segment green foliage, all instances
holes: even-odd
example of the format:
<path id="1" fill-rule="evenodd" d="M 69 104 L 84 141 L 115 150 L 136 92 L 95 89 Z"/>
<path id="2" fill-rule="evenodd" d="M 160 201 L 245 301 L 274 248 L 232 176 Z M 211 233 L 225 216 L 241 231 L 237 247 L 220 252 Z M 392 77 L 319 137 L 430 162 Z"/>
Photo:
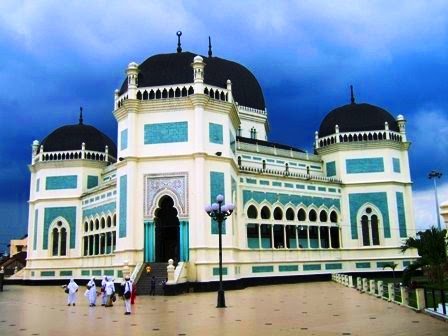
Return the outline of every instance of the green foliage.
<path id="1" fill-rule="evenodd" d="M 448 269 L 448 264 L 447 251 L 448 245 L 447 234 L 447 230 L 439 230 L 433 227 L 424 231 L 420 231 L 417 233 L 417 237 L 409 237 L 401 247 L 403 253 L 409 248 L 413 248 L 417 249 L 418 253 L 421 258 L 409 266 L 408 267 L 405 273 L 405 277 L 411 274 L 415 270 L 419 268 L 426 272 L 430 280 L 439 287 L 443 286 L 445 275 Z"/>

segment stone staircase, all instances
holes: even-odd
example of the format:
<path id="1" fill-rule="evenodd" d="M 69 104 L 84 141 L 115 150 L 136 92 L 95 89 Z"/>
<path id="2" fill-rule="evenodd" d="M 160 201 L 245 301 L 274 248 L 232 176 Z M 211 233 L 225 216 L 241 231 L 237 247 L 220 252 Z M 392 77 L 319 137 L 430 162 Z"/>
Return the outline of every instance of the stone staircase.
<path id="1" fill-rule="evenodd" d="M 167 280 L 167 263 L 148 263 L 143 265 L 143 269 L 141 274 L 137 282 L 137 295 L 149 295 L 151 287 L 151 278 L 154 276 L 156 279 L 156 292 L 155 290 L 156 295 L 164 295 L 163 287 L 162 282 Z M 151 266 L 151 271 L 148 273 L 146 270 L 147 266 Z"/>

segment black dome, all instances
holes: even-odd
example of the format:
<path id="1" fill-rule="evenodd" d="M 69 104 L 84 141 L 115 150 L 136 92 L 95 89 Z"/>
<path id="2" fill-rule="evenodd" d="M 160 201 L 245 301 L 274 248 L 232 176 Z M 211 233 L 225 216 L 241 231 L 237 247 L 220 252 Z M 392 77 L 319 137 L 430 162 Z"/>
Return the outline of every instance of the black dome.
<path id="1" fill-rule="evenodd" d="M 105 151 L 105 147 L 107 144 L 109 154 L 115 158 L 117 153 L 116 145 L 114 143 L 110 138 L 94 127 L 89 125 L 85 125 L 80 123 L 81 124 L 62 126 L 54 131 L 41 141 L 41 146 L 42 144 L 45 152 L 64 151 L 81 149 L 83 141 L 85 144 L 85 149 L 94 151 L 103 152 Z"/>
<path id="2" fill-rule="evenodd" d="M 246 68 L 240 64 L 217 57 L 208 57 L 202 56 L 206 64 L 204 72 L 205 72 L 204 83 L 222 88 L 226 88 L 226 83 L 229 78 L 232 82 L 232 93 L 235 101 L 240 105 L 265 110 L 265 104 L 263 94 L 260 85 L 252 73 Z M 139 67 L 138 86 L 143 87 L 190 83 L 193 83 L 193 70 L 191 66 L 193 59 L 197 55 L 190 52 L 180 52 L 182 53 L 163 54 L 155 55 L 145 60 Z M 128 87 L 127 79 L 125 79 L 121 87 L 119 95 L 126 92 Z"/>
<path id="3" fill-rule="evenodd" d="M 389 129 L 393 131 L 399 132 L 399 130 L 397 122 L 391 114 L 382 108 L 372 105 L 364 103 L 358 104 L 352 103 L 337 108 L 328 113 L 321 123 L 319 131 L 319 137 L 324 137 L 335 133 L 335 126 L 339 125 L 339 132 L 371 131 L 376 130 L 384 130 L 385 122 L 388 122 Z"/>

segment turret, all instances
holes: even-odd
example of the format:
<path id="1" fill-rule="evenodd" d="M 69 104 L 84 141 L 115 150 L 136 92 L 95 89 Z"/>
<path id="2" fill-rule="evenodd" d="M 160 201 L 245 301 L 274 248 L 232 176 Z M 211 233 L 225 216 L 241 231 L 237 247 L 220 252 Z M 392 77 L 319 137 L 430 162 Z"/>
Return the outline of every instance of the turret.
<path id="1" fill-rule="evenodd" d="M 396 121 L 397 121 L 400 133 L 402 136 L 402 141 L 405 142 L 407 141 L 406 136 L 406 131 L 405 129 L 406 121 L 403 115 L 401 115 L 401 114 L 397 116 Z"/>
<path id="2" fill-rule="evenodd" d="M 139 71 L 138 64 L 134 62 L 130 62 L 128 66 L 126 73 L 127 74 L 128 86 L 128 99 L 136 99 L 136 92 L 138 85 L 138 75 Z"/>

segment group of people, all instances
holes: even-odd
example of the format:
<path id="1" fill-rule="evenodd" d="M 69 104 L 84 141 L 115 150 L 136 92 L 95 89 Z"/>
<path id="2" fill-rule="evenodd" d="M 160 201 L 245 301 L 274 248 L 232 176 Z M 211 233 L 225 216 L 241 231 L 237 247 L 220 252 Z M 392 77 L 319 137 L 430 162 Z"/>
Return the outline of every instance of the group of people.
<path id="1" fill-rule="evenodd" d="M 101 286 L 101 291 L 97 293 L 97 286 L 96 288 L 95 278 L 92 278 L 87 284 L 85 293 L 90 307 L 95 307 L 96 305 L 97 297 L 101 295 L 102 306 L 107 307 L 112 307 L 116 299 L 114 279 L 115 278 L 106 276 L 102 279 Z M 125 280 L 122 284 L 122 294 L 125 304 L 125 315 L 131 315 L 131 306 L 134 302 L 136 292 L 132 281 L 129 276 L 125 276 Z M 63 287 L 68 295 L 68 306 L 76 306 L 76 294 L 78 291 L 79 287 L 76 283 L 73 278 L 71 278 L 69 284 L 63 286 Z"/>

